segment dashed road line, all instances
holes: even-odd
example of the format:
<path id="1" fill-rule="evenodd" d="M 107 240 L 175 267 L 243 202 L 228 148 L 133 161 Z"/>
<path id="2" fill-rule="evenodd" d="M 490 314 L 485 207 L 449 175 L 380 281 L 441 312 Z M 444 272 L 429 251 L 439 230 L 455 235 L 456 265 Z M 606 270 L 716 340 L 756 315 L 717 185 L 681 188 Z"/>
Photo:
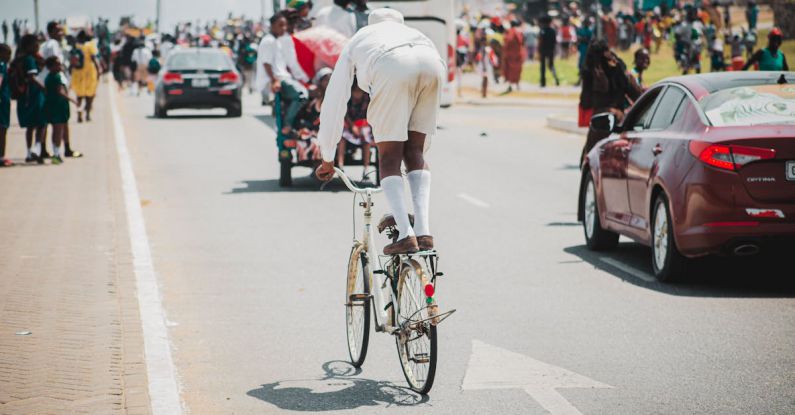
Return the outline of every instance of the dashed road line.
<path id="1" fill-rule="evenodd" d="M 465 193 L 461 193 L 457 196 L 475 206 L 483 208 L 489 208 L 490 206 L 488 203 L 481 200 Z"/>
<path id="2" fill-rule="evenodd" d="M 134 272 L 136 277 L 137 295 L 142 326 L 149 393 L 153 415 L 180 415 L 182 411 L 176 374 L 172 358 L 165 317 L 162 305 L 141 206 L 141 202 L 127 145 L 126 138 L 117 106 L 115 88 L 110 86 L 109 91 L 116 147 L 117 151 L 132 251 Z"/>
<path id="3" fill-rule="evenodd" d="M 651 275 L 646 272 L 633 267 L 629 265 L 624 264 L 612 258 L 606 257 L 600 257 L 599 260 L 626 273 L 631 275 L 637 278 L 647 282 L 656 282 L 656 279 Z"/>

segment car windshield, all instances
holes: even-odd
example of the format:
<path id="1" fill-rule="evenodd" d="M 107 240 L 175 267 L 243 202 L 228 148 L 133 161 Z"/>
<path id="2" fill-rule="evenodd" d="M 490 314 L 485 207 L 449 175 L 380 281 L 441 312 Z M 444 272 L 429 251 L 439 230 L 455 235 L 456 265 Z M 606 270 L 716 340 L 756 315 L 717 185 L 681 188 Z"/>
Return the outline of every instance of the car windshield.
<path id="1" fill-rule="evenodd" d="M 167 64 L 168 69 L 173 70 L 227 70 L 231 69 L 231 65 L 227 56 L 220 52 L 190 52 L 184 52 L 172 54 L 169 58 Z"/>
<path id="2" fill-rule="evenodd" d="M 715 126 L 746 126 L 766 124 L 795 124 L 795 85 L 787 84 L 780 85 L 767 85 L 736 87 L 718 91 L 703 98 L 700 104 L 710 122 Z"/>

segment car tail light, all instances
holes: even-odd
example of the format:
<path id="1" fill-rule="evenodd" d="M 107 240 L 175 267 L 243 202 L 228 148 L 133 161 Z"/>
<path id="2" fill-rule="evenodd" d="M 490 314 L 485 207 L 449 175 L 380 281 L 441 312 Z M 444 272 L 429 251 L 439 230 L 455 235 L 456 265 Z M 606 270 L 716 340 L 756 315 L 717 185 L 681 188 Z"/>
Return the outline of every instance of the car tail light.
<path id="1" fill-rule="evenodd" d="M 238 74 L 236 72 L 232 71 L 228 71 L 221 74 L 219 80 L 220 83 L 236 83 L 238 82 L 240 78 Z"/>
<path id="2" fill-rule="evenodd" d="M 456 52 L 452 45 L 448 44 L 447 46 L 448 58 L 448 82 L 453 82 L 455 78 L 456 58 Z"/>
<path id="3" fill-rule="evenodd" d="M 183 78 L 181 74 L 180 73 L 170 72 L 166 72 L 163 76 L 163 80 L 164 84 L 168 85 L 175 84 L 179 83 L 179 84 L 183 83 Z"/>
<path id="4" fill-rule="evenodd" d="M 757 218 L 774 218 L 781 219 L 785 218 L 785 214 L 779 209 L 767 209 L 747 208 L 746 211 L 749 216 Z"/>
<path id="5" fill-rule="evenodd" d="M 745 146 L 712 144 L 698 141 L 691 141 L 689 147 L 691 153 L 700 160 L 706 164 L 725 170 L 736 171 L 745 165 L 759 160 L 772 159 L 775 157 L 775 150 L 763 148 Z"/>

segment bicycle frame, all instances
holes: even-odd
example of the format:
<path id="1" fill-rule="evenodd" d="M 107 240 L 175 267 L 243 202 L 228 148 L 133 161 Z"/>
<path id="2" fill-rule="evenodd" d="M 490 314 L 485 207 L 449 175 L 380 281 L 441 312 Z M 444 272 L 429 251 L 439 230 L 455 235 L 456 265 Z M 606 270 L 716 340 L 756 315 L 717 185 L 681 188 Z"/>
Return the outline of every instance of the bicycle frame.
<path id="1" fill-rule="evenodd" d="M 372 221 L 373 194 L 382 192 L 381 188 L 360 188 L 354 185 L 346 175 L 340 170 L 335 168 L 336 174 L 352 192 L 363 195 L 364 201 L 359 204 L 364 210 L 364 218 L 363 231 L 361 240 L 354 239 L 354 244 L 361 244 L 360 255 L 364 255 L 363 266 L 364 275 L 368 276 L 367 281 L 373 281 L 370 291 L 372 297 L 376 331 L 385 331 L 391 333 L 395 331 L 396 327 L 386 327 L 388 316 L 385 308 L 389 303 L 394 307 L 398 307 L 393 300 L 396 296 L 393 291 L 392 284 L 388 284 L 388 278 L 383 269 L 380 256 L 370 254 L 375 251 L 373 244 L 375 237 Z M 389 286 L 389 301 L 385 300 L 384 289 Z M 371 264 L 376 264 L 378 272 L 374 272 Z"/>

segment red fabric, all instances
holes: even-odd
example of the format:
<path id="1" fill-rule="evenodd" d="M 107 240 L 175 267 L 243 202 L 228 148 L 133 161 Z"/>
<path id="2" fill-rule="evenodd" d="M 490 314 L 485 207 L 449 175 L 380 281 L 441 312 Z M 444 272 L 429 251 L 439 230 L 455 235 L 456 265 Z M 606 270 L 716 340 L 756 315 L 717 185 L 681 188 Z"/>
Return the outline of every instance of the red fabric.
<path id="1" fill-rule="evenodd" d="M 297 59 L 299 64 L 310 79 L 314 78 L 316 72 L 314 64 L 315 60 L 315 54 L 299 39 L 293 36 L 295 47 Z"/>
<path id="2" fill-rule="evenodd" d="M 504 40 L 502 70 L 502 74 L 509 83 L 517 83 L 520 81 L 523 62 L 523 53 L 524 49 L 522 33 L 516 28 L 512 28 L 507 31 Z"/>
<path id="3" fill-rule="evenodd" d="M 315 54 L 317 63 L 314 67 L 318 68 L 323 66 L 334 67 L 344 46 L 348 40 L 345 36 L 334 30 L 326 27 L 315 27 L 296 33 L 295 38 L 300 40 L 307 48 Z"/>
<path id="4" fill-rule="evenodd" d="M 585 109 L 578 105 L 578 127 L 589 127 L 590 121 L 593 114 L 593 108 Z"/>

